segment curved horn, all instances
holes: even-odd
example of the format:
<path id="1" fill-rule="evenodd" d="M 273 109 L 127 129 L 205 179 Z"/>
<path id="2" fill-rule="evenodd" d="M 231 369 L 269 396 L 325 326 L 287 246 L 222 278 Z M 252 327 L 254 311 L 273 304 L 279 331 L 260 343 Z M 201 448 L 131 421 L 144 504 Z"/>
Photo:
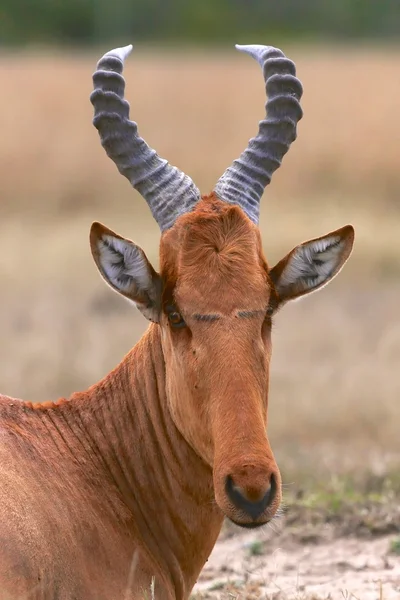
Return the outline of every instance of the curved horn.
<path id="1" fill-rule="evenodd" d="M 122 75 L 124 61 L 132 49 L 132 45 L 112 50 L 104 55 L 97 64 L 97 68 L 93 76 L 94 90 L 89 98 L 95 109 L 93 123 L 99 132 L 102 145 L 121 173 L 130 181 L 132 185 L 144 198 L 148 204 L 162 232 L 170 227 L 180 215 L 191 210 L 200 198 L 200 193 L 190 177 L 158 156 L 138 134 L 137 124 L 129 120 L 129 104 L 124 98 L 125 81 Z"/>
<path id="2" fill-rule="evenodd" d="M 269 46 L 253 45 L 242 46 L 236 45 L 237 49 L 247 53 L 254 57 L 262 67 L 265 81 L 268 100 L 266 104 L 266 118 L 259 123 L 259 131 L 256 137 L 250 140 L 246 149 L 223 174 L 216 184 L 214 191 L 219 198 L 230 203 L 238 204 L 252 221 L 257 224 L 259 219 L 259 206 L 264 189 L 270 182 L 273 172 L 280 166 L 282 159 L 297 136 L 296 129 L 297 122 L 302 118 L 303 114 L 299 101 L 303 92 L 302 85 L 296 77 L 295 65 L 278 49 Z"/>

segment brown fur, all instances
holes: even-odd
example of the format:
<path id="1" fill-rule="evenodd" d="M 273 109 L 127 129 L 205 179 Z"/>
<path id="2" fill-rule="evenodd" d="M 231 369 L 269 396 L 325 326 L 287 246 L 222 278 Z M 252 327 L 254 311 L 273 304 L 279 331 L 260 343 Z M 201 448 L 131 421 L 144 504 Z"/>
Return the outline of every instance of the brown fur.
<path id="1" fill-rule="evenodd" d="M 69 400 L 37 407 L 1 396 L 0 405 L 0 600 L 32 598 L 99 600 L 144 598 L 155 576 L 157 598 L 186 598 L 213 546 L 222 522 L 222 515 L 213 498 L 211 468 L 203 462 L 183 439 L 170 417 L 165 392 L 165 367 L 158 326 L 152 324 L 147 333 L 116 369 L 102 381 L 84 393 L 74 394 Z"/>
<path id="2" fill-rule="evenodd" d="M 160 324 L 151 324 L 145 335 L 114 371 L 84 393 L 74 394 L 70 399 L 36 405 L 0 396 L 0 600 L 40 599 L 63 600 L 138 600 L 149 596 L 153 578 L 156 598 L 163 600 L 186 600 L 217 539 L 224 515 L 241 524 L 265 524 L 275 515 L 281 500 L 281 479 L 266 433 L 271 330 L 268 308 L 278 303 L 261 244 L 260 233 L 238 207 L 228 206 L 212 196 L 204 198 L 193 212 L 183 216 L 161 238 L 160 252 L 162 290 Z M 233 505 L 224 487 L 228 475 L 246 499 L 256 501 L 263 497 L 273 475 L 278 490 L 272 503 L 254 520 Z M 175 330 L 167 320 L 171 309 L 182 314 L 188 326 Z M 99 225 L 91 237 L 92 246 L 102 231 Z"/>
<path id="3" fill-rule="evenodd" d="M 226 476 L 235 474 L 235 483 L 248 493 L 261 495 L 272 473 L 280 481 L 279 472 L 265 434 L 270 346 L 270 322 L 265 317 L 271 293 L 267 264 L 263 254 L 259 232 L 238 207 L 224 205 L 212 196 L 203 200 L 198 209 L 180 219 L 180 234 L 178 238 L 173 229 L 164 235 L 161 250 L 161 273 L 167 281 L 176 283 L 170 287 L 163 305 L 174 304 L 188 323 L 190 331 L 176 331 L 166 328 L 164 344 L 171 365 L 167 372 L 167 388 L 171 411 L 178 426 L 187 440 L 208 463 L 214 466 L 214 487 L 218 505 L 235 521 L 243 521 L 225 496 L 224 483 Z M 212 313 L 222 318 L 217 322 L 197 322 L 192 315 Z M 246 310 L 259 311 L 259 315 L 251 320 L 239 319 L 238 312 Z M 269 520 L 279 507 L 280 497 L 279 493 L 269 514 L 263 516 L 262 521 Z M 182 402 L 182 389 L 186 400 Z"/>

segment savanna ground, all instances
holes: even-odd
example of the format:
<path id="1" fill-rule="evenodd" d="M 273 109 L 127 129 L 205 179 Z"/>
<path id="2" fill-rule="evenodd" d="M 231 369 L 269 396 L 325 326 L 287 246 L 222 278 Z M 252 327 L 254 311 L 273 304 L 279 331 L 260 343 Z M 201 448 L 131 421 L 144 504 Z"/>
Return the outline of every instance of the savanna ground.
<path id="1" fill-rule="evenodd" d="M 398 110 L 400 49 L 392 48 L 284 48 L 295 61 L 304 87 L 304 118 L 299 125 L 299 136 L 263 198 L 261 221 L 265 250 L 271 265 L 302 240 L 316 237 L 351 221 L 356 229 L 355 251 L 339 277 L 327 288 L 305 300 L 284 308 L 275 321 L 268 432 L 285 480 L 285 515 L 265 531 L 243 532 L 227 525 L 198 583 L 197 598 L 343 599 L 384 600 L 400 597 L 400 517 L 398 497 L 400 490 L 400 330 L 399 307 L 400 281 L 400 119 Z M 144 203 L 106 157 L 91 122 L 91 75 L 99 54 L 17 53 L 0 55 L 1 92 L 0 183 L 0 389 L 2 393 L 32 400 L 53 399 L 87 387 L 108 372 L 137 340 L 147 325 L 142 316 L 108 289 L 98 275 L 89 251 L 88 234 L 92 220 L 99 220 L 142 245 L 155 265 L 159 232 Z M 225 53 L 154 51 L 137 49 L 126 65 L 127 93 L 142 135 L 164 156 L 190 174 L 205 193 L 210 190 L 221 173 L 244 148 L 263 113 L 264 89 L 258 65 L 231 49 Z"/>

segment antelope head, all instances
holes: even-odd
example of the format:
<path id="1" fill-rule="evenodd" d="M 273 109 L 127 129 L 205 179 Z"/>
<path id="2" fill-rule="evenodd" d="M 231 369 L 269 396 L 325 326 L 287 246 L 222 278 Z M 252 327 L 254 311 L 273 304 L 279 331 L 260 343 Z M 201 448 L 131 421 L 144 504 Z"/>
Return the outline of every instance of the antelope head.
<path id="1" fill-rule="evenodd" d="M 160 244 L 160 274 L 155 271 L 141 248 L 98 223 L 92 224 L 91 249 L 100 274 L 114 290 L 131 300 L 146 317 L 160 328 L 160 338 L 165 359 L 167 401 L 171 415 L 180 433 L 212 470 L 216 502 L 229 519 L 246 528 L 266 524 L 275 514 L 281 502 L 281 476 L 267 436 L 269 366 L 271 355 L 271 320 L 285 303 L 321 288 L 339 272 L 351 253 L 354 236 L 353 228 L 349 225 L 318 238 L 300 244 L 272 268 L 265 259 L 258 225 L 260 200 L 264 190 L 296 135 L 297 122 L 302 116 L 300 102 L 303 87 L 296 77 L 295 66 L 281 51 L 272 47 L 253 45 L 236 47 L 255 58 L 262 67 L 267 92 L 266 117 L 260 123 L 258 132 L 238 159 L 225 171 L 210 195 L 202 196 L 190 178 L 158 156 L 139 135 L 136 123 L 129 120 L 129 104 L 124 98 L 123 63 L 132 46 L 109 51 L 97 64 L 91 101 L 95 108 L 94 124 L 99 132 L 102 145 L 119 170 L 145 199 L 162 232 Z"/>

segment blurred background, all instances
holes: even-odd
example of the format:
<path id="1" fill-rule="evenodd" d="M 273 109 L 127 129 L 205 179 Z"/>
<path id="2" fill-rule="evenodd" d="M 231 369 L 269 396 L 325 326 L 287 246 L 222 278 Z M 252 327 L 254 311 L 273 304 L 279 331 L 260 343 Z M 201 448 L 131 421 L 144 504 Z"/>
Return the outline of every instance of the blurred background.
<path id="1" fill-rule="evenodd" d="M 399 315 L 400 271 L 400 110 L 400 13 L 398 0 L 301 0 L 112 0 L 0 0 L 0 280 L 0 392 L 30 400 L 56 399 L 94 384 L 118 363 L 148 326 L 143 317 L 102 283 L 92 259 L 88 239 L 91 222 L 96 219 L 140 244 L 157 266 L 159 233 L 146 205 L 105 155 L 92 123 L 91 78 L 98 58 L 112 47 L 134 43 L 134 51 L 127 61 L 125 73 L 132 117 L 138 121 L 141 134 L 162 155 L 191 175 L 203 193 L 209 192 L 222 172 L 243 150 L 264 114 L 265 92 L 260 68 L 252 59 L 235 51 L 233 43 L 255 43 L 279 46 L 294 61 L 304 88 L 304 117 L 298 127 L 298 137 L 263 197 L 261 221 L 265 251 L 271 266 L 298 243 L 350 223 L 356 227 L 355 251 L 342 272 L 326 289 L 284 309 L 275 319 L 269 427 L 271 439 L 286 482 L 296 490 L 314 485 L 346 485 L 365 494 L 400 485 L 400 322 Z"/>

